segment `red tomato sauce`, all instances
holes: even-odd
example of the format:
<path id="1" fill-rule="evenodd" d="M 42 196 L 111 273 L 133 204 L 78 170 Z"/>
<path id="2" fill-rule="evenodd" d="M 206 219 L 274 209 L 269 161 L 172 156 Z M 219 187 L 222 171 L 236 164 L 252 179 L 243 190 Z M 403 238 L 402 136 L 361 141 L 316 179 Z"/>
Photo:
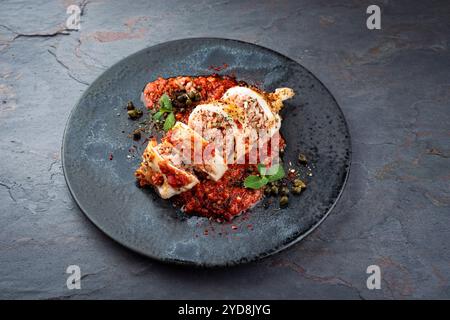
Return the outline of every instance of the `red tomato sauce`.
<path id="1" fill-rule="evenodd" d="M 207 217 L 222 218 L 228 221 L 237 215 L 250 208 L 261 198 L 263 194 L 262 190 L 247 189 L 243 186 L 243 182 L 246 177 L 251 174 L 257 174 L 256 165 L 235 164 L 229 166 L 223 177 L 217 182 L 208 179 L 204 179 L 190 190 L 183 193 L 178 196 L 177 202 L 183 206 L 183 210 L 187 213 L 196 214 Z"/>
<path id="2" fill-rule="evenodd" d="M 156 80 L 147 84 L 144 90 L 144 101 L 149 109 L 159 108 L 157 102 L 161 96 L 161 95 L 165 93 L 171 96 L 175 91 L 184 89 L 189 90 L 192 85 L 200 93 L 202 97 L 201 101 L 197 104 L 220 99 L 225 92 L 225 91 L 234 86 L 239 85 L 235 78 L 225 76 L 211 75 L 209 76 L 203 76 L 195 77 L 183 76 L 165 79 L 160 77 Z"/>
<path id="3" fill-rule="evenodd" d="M 245 188 L 243 184 L 244 179 L 249 175 L 257 173 L 257 166 L 248 164 L 236 164 L 228 166 L 228 169 L 222 178 L 216 182 L 209 179 L 206 176 L 198 175 L 200 182 L 191 189 L 177 196 L 175 200 L 187 214 L 198 215 L 223 220 L 230 220 L 235 216 L 247 210 L 262 198 L 264 191 Z M 186 123 L 190 113 L 196 105 L 220 99 L 226 90 L 234 86 L 242 84 L 237 82 L 235 78 L 224 76 L 211 75 L 211 76 L 165 78 L 160 78 L 150 83 L 148 83 L 144 90 L 143 97 L 144 102 L 149 109 L 159 109 L 158 100 L 165 93 L 172 97 L 179 90 L 188 90 L 192 85 L 201 95 L 201 100 L 196 102 L 182 112 L 176 113 L 176 120 Z"/>

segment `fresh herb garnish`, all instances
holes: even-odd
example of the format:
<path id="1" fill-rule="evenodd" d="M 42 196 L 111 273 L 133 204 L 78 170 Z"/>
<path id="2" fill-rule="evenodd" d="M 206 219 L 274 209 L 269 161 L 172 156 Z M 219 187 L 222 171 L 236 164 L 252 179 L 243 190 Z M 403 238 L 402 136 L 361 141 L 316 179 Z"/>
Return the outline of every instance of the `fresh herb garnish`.
<path id="1" fill-rule="evenodd" d="M 167 116 L 163 127 L 166 132 L 172 128 L 176 122 L 175 117 L 173 112 L 172 112 L 167 115 L 169 116 Z"/>
<path id="2" fill-rule="evenodd" d="M 263 165 L 260 164 L 258 167 L 259 173 L 264 172 L 263 174 L 268 177 L 269 182 L 271 182 L 279 180 L 283 178 L 285 174 L 283 167 L 279 164 L 276 164 L 272 166 L 268 169 Z"/>
<path id="3" fill-rule="evenodd" d="M 156 121 L 159 121 L 163 115 L 163 112 L 159 111 L 157 112 L 153 115 L 153 119 Z"/>
<path id="4" fill-rule="evenodd" d="M 244 181 L 244 186 L 247 188 L 255 189 L 259 189 L 268 183 L 270 181 L 264 176 L 249 175 Z"/>
<path id="5" fill-rule="evenodd" d="M 168 95 L 167 94 L 163 94 L 159 100 L 160 107 L 160 111 L 165 112 L 170 112 L 173 110 L 172 103 Z"/>
<path id="6" fill-rule="evenodd" d="M 279 180 L 283 178 L 285 174 L 283 167 L 279 164 L 275 164 L 268 168 L 262 164 L 258 164 L 258 170 L 261 176 L 252 175 L 248 176 L 244 181 L 244 187 L 254 189 L 259 189 L 268 183 Z"/>
<path id="7" fill-rule="evenodd" d="M 163 94 L 159 100 L 159 104 L 160 108 L 152 117 L 154 121 L 160 121 L 163 116 L 167 113 L 168 113 L 165 120 L 163 127 L 165 131 L 167 131 L 173 127 L 176 121 L 174 116 L 172 103 L 168 95 L 167 94 Z"/>

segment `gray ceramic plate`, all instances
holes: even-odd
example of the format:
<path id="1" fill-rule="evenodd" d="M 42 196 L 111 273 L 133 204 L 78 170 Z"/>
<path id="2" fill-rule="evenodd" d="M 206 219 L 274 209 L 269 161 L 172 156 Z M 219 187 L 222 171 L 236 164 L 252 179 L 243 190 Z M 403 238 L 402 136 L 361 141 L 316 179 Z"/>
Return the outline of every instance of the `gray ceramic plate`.
<path id="1" fill-rule="evenodd" d="M 329 213 L 340 196 L 348 175 L 351 151 L 350 137 L 344 117 L 334 98 L 319 80 L 298 63 L 276 52 L 256 45 L 233 40 L 206 38 L 196 38 L 167 42 L 140 51 L 122 60 L 103 73 L 85 92 L 70 115 L 65 132 L 62 151 L 63 168 L 68 186 L 76 202 L 88 218 L 101 230 L 121 244 L 144 255 L 163 261 L 204 266 L 225 266 L 251 261 L 273 254 L 299 241 L 320 224 Z M 212 73 L 211 67 L 225 64 L 229 65 L 222 74 L 234 74 L 237 78 L 259 86 L 268 91 L 281 86 L 293 88 L 297 94 L 294 99 L 287 102 L 282 114 L 284 119 L 281 130 L 288 144 L 283 161 L 295 162 L 300 151 L 307 155 L 312 169 L 312 176 L 305 176 L 309 186 L 300 196 L 291 197 L 288 209 L 279 210 L 276 204 L 269 205 L 261 203 L 245 214 L 228 223 L 216 223 L 205 218 L 184 216 L 168 201 L 160 199 L 151 191 L 137 188 L 133 174 L 140 161 L 140 156 L 128 158 L 130 145 L 136 144 L 127 136 L 134 123 L 127 118 L 123 108 L 129 99 L 140 106 L 140 94 L 145 84 L 159 76 L 166 77 L 182 75 L 202 75 Z"/>

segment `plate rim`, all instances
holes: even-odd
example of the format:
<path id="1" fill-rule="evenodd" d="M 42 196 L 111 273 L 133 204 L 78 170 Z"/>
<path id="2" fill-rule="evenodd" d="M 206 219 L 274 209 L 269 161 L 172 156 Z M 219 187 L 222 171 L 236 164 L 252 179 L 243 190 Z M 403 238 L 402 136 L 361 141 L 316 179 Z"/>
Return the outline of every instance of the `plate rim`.
<path id="1" fill-rule="evenodd" d="M 95 80 L 90 83 L 71 109 L 64 127 L 61 146 L 60 150 L 61 154 L 61 164 L 64 178 L 70 194 L 77 206 L 93 225 L 115 242 L 124 247 L 138 254 L 166 264 L 205 268 L 218 268 L 234 266 L 256 262 L 276 254 L 293 246 L 301 241 L 313 232 L 328 217 L 339 201 L 346 187 L 351 170 L 352 164 L 353 149 L 351 135 L 345 115 L 335 97 L 324 83 L 318 78 L 307 68 L 297 61 L 273 49 L 257 44 L 237 39 L 214 37 L 186 37 L 157 43 L 139 50 L 122 58 L 113 64 L 97 76 Z M 85 210 L 75 194 L 72 186 L 67 176 L 65 160 L 65 146 L 67 142 L 67 134 L 68 128 L 77 107 L 87 94 L 90 88 L 102 78 L 104 74 L 124 60 L 140 54 L 151 48 L 184 41 L 188 40 L 222 41 L 239 43 L 252 46 L 256 46 L 299 65 L 311 76 L 320 83 L 333 100 L 342 116 L 344 125 L 348 136 L 349 145 L 348 154 L 348 164 L 341 188 L 333 203 L 322 217 L 311 227 L 305 232 L 294 236 L 284 244 L 276 248 L 248 258 L 221 263 L 199 263 L 192 261 L 188 261 L 177 259 L 163 258 L 151 254 L 131 245 L 125 243 L 119 240 L 108 232 Z"/>

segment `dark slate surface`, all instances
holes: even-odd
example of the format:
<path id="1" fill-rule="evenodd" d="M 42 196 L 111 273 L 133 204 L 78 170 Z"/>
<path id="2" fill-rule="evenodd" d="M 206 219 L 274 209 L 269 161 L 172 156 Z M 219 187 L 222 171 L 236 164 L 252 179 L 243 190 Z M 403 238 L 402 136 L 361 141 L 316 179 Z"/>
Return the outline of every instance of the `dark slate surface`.
<path id="1" fill-rule="evenodd" d="M 448 222 L 450 202 L 450 57 L 449 53 L 450 5 L 444 1 L 376 1 L 382 8 L 382 30 L 370 31 L 365 27 L 367 1 L 257 1 L 177 2 L 172 1 L 132 2 L 91 1 L 82 3 L 83 13 L 80 31 L 65 32 L 66 8 L 72 1 L 47 1 L 40 4 L 27 1 L 1 1 L 0 9 L 0 298 L 326 298 L 450 298 L 450 228 Z M 190 269 L 161 264 L 128 251 L 102 234 L 83 216 L 70 197 L 62 175 L 60 156 L 61 137 L 69 112 L 88 85 L 104 70 L 122 58 L 142 48 L 169 40 L 194 36 L 208 36 L 234 38 L 266 46 L 297 60 L 320 78 L 336 97 L 348 121 L 353 141 L 353 162 L 348 184 L 341 200 L 326 221 L 304 241 L 284 252 L 256 263 L 225 269 Z M 79 264 L 83 275 L 81 290 L 67 290 L 65 269 L 72 264 Z M 380 265 L 382 272 L 382 290 L 366 289 L 366 267 L 372 264 Z"/>

